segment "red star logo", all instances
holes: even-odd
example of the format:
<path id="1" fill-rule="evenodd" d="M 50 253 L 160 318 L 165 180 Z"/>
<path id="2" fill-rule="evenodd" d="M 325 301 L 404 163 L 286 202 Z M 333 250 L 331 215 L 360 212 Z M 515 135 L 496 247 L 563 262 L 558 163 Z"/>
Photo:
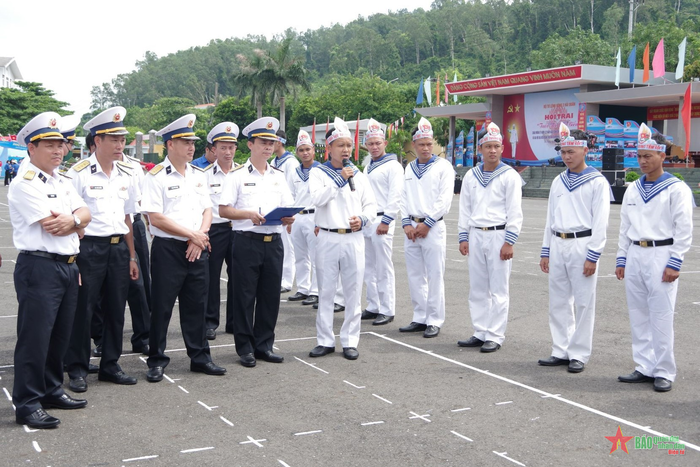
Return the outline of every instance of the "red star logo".
<path id="1" fill-rule="evenodd" d="M 627 442 L 634 438 L 633 436 L 626 437 L 622 435 L 620 426 L 618 426 L 617 432 L 615 436 L 606 436 L 605 438 L 612 442 L 612 445 L 610 453 L 612 453 L 620 447 L 625 453 L 630 454 L 626 445 Z"/>

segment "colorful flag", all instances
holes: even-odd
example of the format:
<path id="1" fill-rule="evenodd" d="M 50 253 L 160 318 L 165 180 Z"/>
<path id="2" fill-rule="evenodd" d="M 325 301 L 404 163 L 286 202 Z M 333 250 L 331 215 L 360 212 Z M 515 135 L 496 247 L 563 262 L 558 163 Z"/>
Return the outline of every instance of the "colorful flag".
<path id="1" fill-rule="evenodd" d="M 682 105 L 681 116 L 683 125 L 685 132 L 685 154 L 687 159 L 689 152 L 690 143 L 691 127 L 691 115 L 692 101 L 691 93 L 692 83 L 689 83 L 688 87 L 684 95 L 683 106 Z"/>
<path id="2" fill-rule="evenodd" d="M 649 70 L 650 72 L 649 63 L 649 43 L 647 42 L 644 52 L 643 59 L 643 66 L 644 64 L 643 73 L 643 82 L 645 83 L 649 81 Z"/>
<path id="3" fill-rule="evenodd" d="M 675 74 L 675 80 L 681 80 L 683 76 L 684 72 L 685 60 L 687 40 L 687 36 L 678 46 L 678 63 Z"/>
<path id="4" fill-rule="evenodd" d="M 440 86 L 439 75 L 437 76 L 436 87 L 436 106 L 439 106 L 440 100 Z"/>
<path id="5" fill-rule="evenodd" d="M 421 105 L 423 102 L 423 97 L 424 89 L 423 78 L 421 78 L 421 79 L 418 92 L 416 99 L 416 105 Z"/>
<path id="6" fill-rule="evenodd" d="M 359 160 L 359 150 L 360 146 L 359 142 L 360 126 L 360 115 L 358 112 L 357 123 L 356 121 L 355 142 L 355 161 L 358 162 Z"/>
<path id="7" fill-rule="evenodd" d="M 629 56 L 628 57 L 627 61 L 629 69 L 629 79 L 630 83 L 634 83 L 635 70 L 636 62 L 636 44 L 632 49 Z"/>
<path id="8" fill-rule="evenodd" d="M 456 103 L 457 103 L 458 99 L 457 95 L 453 95 L 453 102 Z M 457 74 L 455 71 L 453 83 L 457 81 Z"/>
<path id="9" fill-rule="evenodd" d="M 665 64 L 664 43 L 662 38 L 656 48 L 654 54 L 652 62 L 653 72 L 654 79 L 655 78 L 663 77 L 665 74 Z"/>
<path id="10" fill-rule="evenodd" d="M 390 124 L 388 128 L 388 139 L 390 139 L 392 135 L 392 132 L 393 124 Z"/>
<path id="11" fill-rule="evenodd" d="M 444 97 L 444 101 L 446 105 L 448 102 L 448 93 L 449 95 L 447 88 L 445 88 Z M 445 76 L 444 83 L 446 86 L 448 78 L 446 73 Z"/>
<path id="12" fill-rule="evenodd" d="M 425 80 L 424 85 L 424 87 L 426 96 L 428 103 L 429 106 L 432 106 L 432 98 L 430 81 L 431 77 L 429 77 Z"/>
<path id="13" fill-rule="evenodd" d="M 621 48 L 618 48 L 618 50 L 616 58 L 616 65 L 615 80 L 615 84 L 619 89 L 620 80 L 620 76 L 621 56 Z"/>

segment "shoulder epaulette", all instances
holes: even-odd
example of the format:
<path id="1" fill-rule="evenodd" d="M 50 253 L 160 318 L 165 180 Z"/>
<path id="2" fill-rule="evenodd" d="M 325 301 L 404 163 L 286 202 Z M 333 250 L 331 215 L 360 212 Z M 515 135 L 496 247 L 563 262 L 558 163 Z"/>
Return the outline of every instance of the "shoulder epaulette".
<path id="1" fill-rule="evenodd" d="M 149 172 L 149 174 L 154 175 L 158 174 L 163 168 L 163 166 L 161 165 L 156 165 L 156 166 L 152 168 Z"/>
<path id="2" fill-rule="evenodd" d="M 79 172 L 81 171 L 90 165 L 90 160 L 86 159 L 78 163 L 71 167 L 74 171 Z"/>
<path id="3" fill-rule="evenodd" d="M 234 172 L 239 170 L 245 167 L 244 165 L 240 165 L 236 167 L 231 170 L 230 172 Z"/>
<path id="4" fill-rule="evenodd" d="M 131 165 L 126 163 L 122 161 L 117 161 L 117 165 L 127 169 L 132 170 L 133 168 Z"/>
<path id="5" fill-rule="evenodd" d="M 141 161 L 137 158 L 132 157 L 128 155 L 125 155 L 126 159 L 131 160 L 129 161 L 135 162 L 140 164 Z"/>
<path id="6" fill-rule="evenodd" d="M 188 163 L 192 168 L 201 172 L 204 172 L 206 169 L 201 168 L 190 163 Z"/>
<path id="7" fill-rule="evenodd" d="M 35 171 L 31 170 L 27 170 L 23 178 L 27 180 L 31 180 L 35 178 L 36 174 Z"/>
<path id="8" fill-rule="evenodd" d="M 72 179 L 72 177 L 67 176 L 65 173 L 59 172 L 59 175 L 64 177 L 68 179 Z"/>

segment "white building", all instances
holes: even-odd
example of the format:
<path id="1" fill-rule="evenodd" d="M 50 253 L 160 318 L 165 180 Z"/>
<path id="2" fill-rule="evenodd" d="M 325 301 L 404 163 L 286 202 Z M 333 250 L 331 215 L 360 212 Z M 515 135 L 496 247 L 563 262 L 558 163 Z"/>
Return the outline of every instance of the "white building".
<path id="1" fill-rule="evenodd" d="M 17 88 L 15 81 L 24 79 L 23 78 L 14 57 L 0 57 L 0 88 Z"/>

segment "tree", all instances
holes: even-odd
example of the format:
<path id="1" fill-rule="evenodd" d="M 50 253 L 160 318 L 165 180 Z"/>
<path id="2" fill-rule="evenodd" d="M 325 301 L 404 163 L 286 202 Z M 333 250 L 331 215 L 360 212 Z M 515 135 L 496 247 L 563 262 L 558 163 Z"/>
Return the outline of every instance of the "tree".
<path id="1" fill-rule="evenodd" d="M 33 82 L 16 81 L 15 83 L 20 89 L 8 88 L 0 88 L 0 135 L 16 134 L 22 127 L 38 114 L 43 112 L 52 111 L 65 115 L 71 113 L 64 108 L 69 104 L 53 98 L 54 92 L 43 87 L 41 83 Z"/>
<path id="2" fill-rule="evenodd" d="M 555 33 L 542 43 L 540 47 L 532 52 L 530 56 L 533 67 L 539 69 L 551 68 L 572 65 L 577 61 L 586 64 L 593 64 L 610 66 L 614 64 L 614 58 L 610 44 L 601 39 L 598 34 L 594 34 L 577 27 L 566 36 L 562 37 Z"/>

